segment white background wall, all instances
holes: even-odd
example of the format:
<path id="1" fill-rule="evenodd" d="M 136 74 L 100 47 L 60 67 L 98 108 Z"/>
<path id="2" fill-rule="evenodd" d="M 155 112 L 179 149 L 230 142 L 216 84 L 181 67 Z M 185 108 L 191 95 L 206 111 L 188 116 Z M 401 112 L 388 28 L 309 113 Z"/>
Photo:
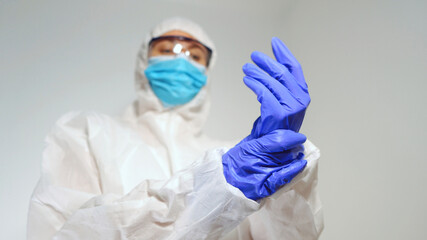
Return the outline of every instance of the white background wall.
<path id="1" fill-rule="evenodd" d="M 325 226 L 321 239 L 427 239 L 427 193 L 425 185 L 427 181 L 426 128 L 427 118 L 425 90 L 427 86 L 427 2 L 423 0 L 391 1 L 308 0 L 304 1 L 289 0 L 261 1 L 248 0 L 230 1 L 163 0 L 159 1 L 12 1 L 2 0 L 0 4 L 0 144 L 1 151 L 0 180 L 0 239 L 24 239 L 28 201 L 39 176 L 43 138 L 60 115 L 70 110 L 93 110 L 116 115 L 134 99 L 133 74 L 136 53 L 143 38 L 151 26 L 166 17 L 179 15 L 189 17 L 204 26 L 217 44 L 219 60 L 211 76 L 213 101 L 212 114 L 205 130 L 213 136 L 228 139 L 241 138 L 249 133 L 253 121 L 259 114 L 255 96 L 243 85 L 241 67 L 249 58 L 251 51 L 258 50 L 270 53 L 269 41 L 273 35 L 284 40 L 302 64 L 311 91 L 312 101 L 302 130 L 322 151 L 320 170 L 320 192 L 324 206 Z"/>

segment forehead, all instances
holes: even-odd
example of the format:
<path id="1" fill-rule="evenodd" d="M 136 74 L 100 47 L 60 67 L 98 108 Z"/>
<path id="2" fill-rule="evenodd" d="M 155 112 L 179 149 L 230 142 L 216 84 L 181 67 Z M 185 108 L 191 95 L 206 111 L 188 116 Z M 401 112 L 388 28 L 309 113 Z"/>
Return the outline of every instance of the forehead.
<path id="1" fill-rule="evenodd" d="M 161 35 L 162 36 L 181 36 L 186 37 L 196 40 L 198 40 L 190 34 L 180 30 L 172 30 L 170 31 L 169 31 Z"/>

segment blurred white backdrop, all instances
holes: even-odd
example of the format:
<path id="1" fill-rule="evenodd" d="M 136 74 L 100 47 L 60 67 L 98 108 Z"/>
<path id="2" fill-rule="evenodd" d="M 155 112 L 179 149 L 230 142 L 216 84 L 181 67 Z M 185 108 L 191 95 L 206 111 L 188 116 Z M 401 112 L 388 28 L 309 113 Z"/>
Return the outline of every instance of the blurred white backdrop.
<path id="1" fill-rule="evenodd" d="M 325 227 L 321 239 L 426 239 L 427 191 L 423 185 L 427 180 L 427 163 L 425 143 L 427 136 L 426 86 L 427 82 L 427 2 L 423 0 L 393 1 L 305 0 L 274 0 L 264 1 L 246 0 L 224 1 L 169 0 L 131 1 L 15 1 L 1 0 L 0 5 L 0 145 L 1 149 L 0 186 L 0 239 L 24 239 L 29 198 L 39 176 L 43 139 L 57 118 L 69 110 L 93 110 L 117 116 L 134 99 L 133 70 L 137 51 L 143 38 L 153 24 L 169 16 L 185 16 L 201 24 L 217 44 L 219 59 L 211 74 L 213 107 L 205 130 L 212 136 L 225 139 L 238 139 L 246 136 L 259 113 L 259 105 L 254 94 L 243 85 L 241 66 L 248 61 L 251 51 L 258 50 L 271 54 L 269 39 L 274 36 L 281 37 L 301 63 L 311 92 L 312 100 L 302 130 L 322 151 L 319 176 L 320 193 L 324 207 Z"/>

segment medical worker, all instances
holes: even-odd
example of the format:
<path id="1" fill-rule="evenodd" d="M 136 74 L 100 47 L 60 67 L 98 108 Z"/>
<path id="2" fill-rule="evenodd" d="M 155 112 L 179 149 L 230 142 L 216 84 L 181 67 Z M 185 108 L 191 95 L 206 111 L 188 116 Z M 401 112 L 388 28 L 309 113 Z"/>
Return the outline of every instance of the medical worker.
<path id="1" fill-rule="evenodd" d="M 254 123 L 251 133 L 238 143 L 230 144 L 209 139 L 202 132 L 202 127 L 207 118 L 210 102 L 208 89 L 210 80 L 206 77 L 216 61 L 216 52 L 212 41 L 198 25 L 183 18 L 166 19 L 155 27 L 145 40 L 138 55 L 136 67 L 136 80 L 137 100 L 127 109 L 123 119 L 114 119 L 105 115 L 91 112 L 70 112 L 59 119 L 46 139 L 47 146 L 43 154 L 41 177 L 31 199 L 28 220 L 28 239 L 277 239 L 317 239 L 323 228 L 322 208 L 316 191 L 319 150 L 299 132 L 310 98 L 300 65 L 281 41 L 274 37 L 272 42 L 275 59 L 256 51 L 251 56 L 253 63 L 243 66 L 245 84 L 256 94 L 261 106 L 261 115 Z"/>

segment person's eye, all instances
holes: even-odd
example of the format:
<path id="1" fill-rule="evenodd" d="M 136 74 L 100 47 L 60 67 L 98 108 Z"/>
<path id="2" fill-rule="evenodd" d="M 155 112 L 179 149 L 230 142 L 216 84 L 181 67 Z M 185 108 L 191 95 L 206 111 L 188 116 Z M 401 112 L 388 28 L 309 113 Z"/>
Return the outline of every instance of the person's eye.
<path id="1" fill-rule="evenodd" d="M 192 59 L 196 61 L 200 61 L 201 59 L 201 57 L 197 55 L 192 55 Z"/>
<path id="2" fill-rule="evenodd" d="M 169 49 L 161 49 L 160 52 L 163 53 L 170 53 L 173 51 Z"/>

